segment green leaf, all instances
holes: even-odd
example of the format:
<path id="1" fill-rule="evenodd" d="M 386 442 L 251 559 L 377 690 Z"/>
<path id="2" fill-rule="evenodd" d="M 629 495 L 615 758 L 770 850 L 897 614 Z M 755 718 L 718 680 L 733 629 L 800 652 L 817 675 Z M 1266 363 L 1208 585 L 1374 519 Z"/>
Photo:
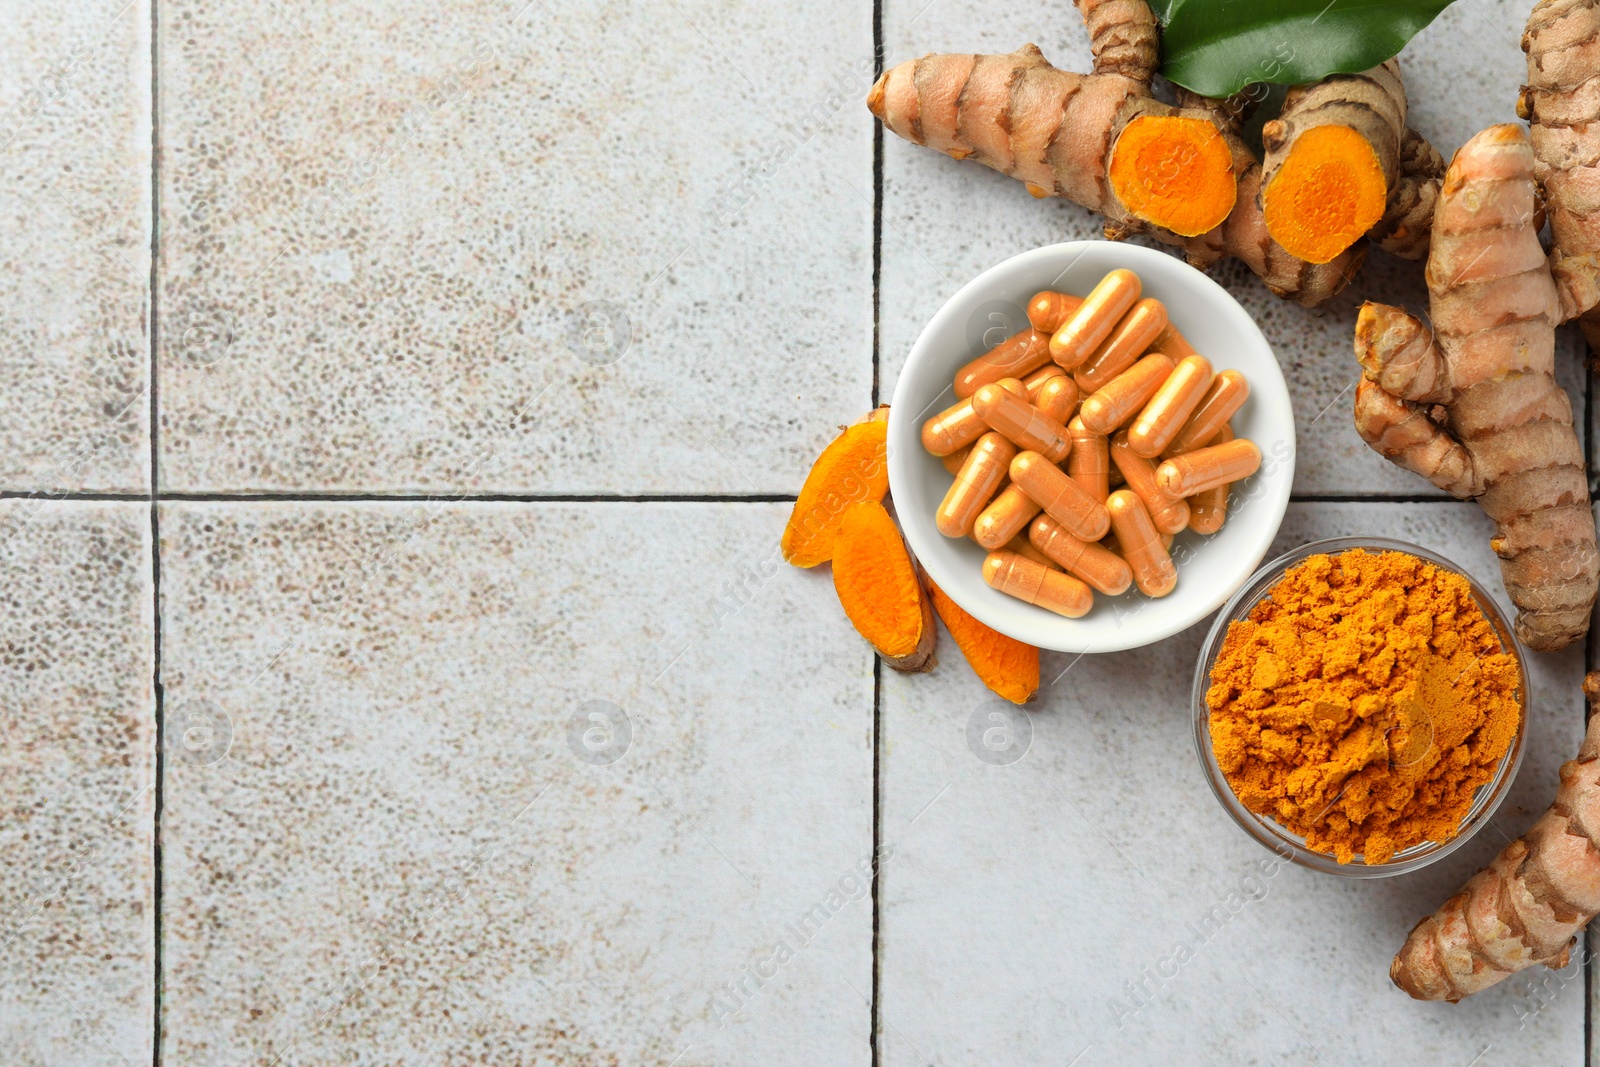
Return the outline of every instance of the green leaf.
<path id="1" fill-rule="evenodd" d="M 1399 53 L 1406 43 L 1448 6 L 1450 0 L 1153 0 L 1152 7 L 1162 24 L 1162 74 L 1175 83 L 1209 97 L 1227 96 L 1253 83 L 1297 84 L 1316 81 L 1329 74 L 1366 70 Z"/>

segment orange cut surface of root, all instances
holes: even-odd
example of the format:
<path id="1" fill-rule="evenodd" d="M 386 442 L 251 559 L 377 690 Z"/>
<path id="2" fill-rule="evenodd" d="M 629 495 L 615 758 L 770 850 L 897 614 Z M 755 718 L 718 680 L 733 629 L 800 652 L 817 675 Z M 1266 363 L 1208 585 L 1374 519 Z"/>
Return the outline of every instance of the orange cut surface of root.
<path id="1" fill-rule="evenodd" d="M 898 529 L 881 502 L 863 501 L 846 506 L 839 522 L 832 563 L 835 589 L 845 613 L 860 634 L 898 671 L 919 671 L 931 669 L 935 633 L 932 610 Z"/>
<path id="2" fill-rule="evenodd" d="M 1383 215 L 1388 193 L 1381 162 L 1368 140 L 1350 127 L 1329 124 L 1302 133 L 1262 194 L 1266 226 L 1273 237 L 1288 253 L 1314 264 L 1327 263 L 1342 253 L 1377 223 Z"/>
<path id="3" fill-rule="evenodd" d="M 1213 124 L 1205 119 L 1183 116 L 1140 115 L 1127 123 L 1113 148 L 1108 169 L 1110 186 L 1123 207 L 1133 216 L 1187 237 L 1197 236 L 1218 227 L 1232 211 L 1238 193 L 1231 148 Z"/>
<path id="4" fill-rule="evenodd" d="M 887 406 L 874 410 L 861 421 L 844 429 L 823 451 L 811 469 L 798 496 L 782 536 L 781 548 L 784 559 L 795 566 L 811 568 L 832 558 L 837 530 L 842 514 L 853 502 L 882 500 L 888 489 L 886 458 Z"/>
<path id="5" fill-rule="evenodd" d="M 994 630 L 969 614 L 930 581 L 928 587 L 935 610 L 975 673 L 992 692 L 1016 704 L 1025 704 L 1033 699 L 1039 687 L 1040 670 L 1038 649 Z"/>

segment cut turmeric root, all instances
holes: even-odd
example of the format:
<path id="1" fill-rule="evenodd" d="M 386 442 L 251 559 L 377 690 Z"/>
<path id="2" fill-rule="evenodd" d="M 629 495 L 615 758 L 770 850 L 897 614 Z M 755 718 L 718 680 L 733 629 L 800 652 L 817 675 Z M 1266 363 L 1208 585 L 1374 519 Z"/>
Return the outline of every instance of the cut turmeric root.
<path id="1" fill-rule="evenodd" d="M 1462 890 L 1414 927 L 1390 967 L 1393 983 L 1416 999 L 1457 1001 L 1539 963 L 1558 969 L 1566 966 L 1575 936 L 1600 910 L 1600 855 L 1595 845 L 1600 828 L 1600 672 L 1590 672 L 1582 685 L 1589 704 L 1588 728 L 1575 760 L 1563 764 L 1555 802 L 1525 836 L 1510 843 L 1488 867 L 1471 878 Z"/>
<path id="2" fill-rule="evenodd" d="M 832 559 L 835 590 L 846 614 L 857 630 L 894 669 L 905 672 L 921 672 L 933 669 L 936 634 L 932 610 L 896 524 L 881 503 L 871 499 L 847 505 L 840 517 Z"/>
<path id="3" fill-rule="evenodd" d="M 1316 83 L 1290 89 L 1279 117 L 1265 124 L 1261 132 L 1265 150 L 1262 199 L 1267 229 L 1285 250 L 1312 263 L 1327 263 L 1359 240 L 1383 218 L 1390 191 L 1401 179 L 1401 149 L 1406 133 L 1406 98 L 1396 58 L 1377 67 L 1357 74 L 1332 75 Z"/>
<path id="4" fill-rule="evenodd" d="M 1116 197 L 1131 215 L 1185 237 L 1195 237 L 1220 225 L 1233 209 L 1238 189 L 1231 148 L 1215 124 L 1209 119 L 1179 114 L 1164 115 L 1146 114 L 1131 118 L 1116 141 L 1108 166 L 1108 181 Z"/>
<path id="5" fill-rule="evenodd" d="M 1108 217 L 1108 237 L 1142 232 L 1183 249 L 1192 265 L 1205 268 L 1228 254 L 1239 258 L 1278 294 L 1313 307 L 1344 288 L 1359 267 L 1366 250 L 1360 243 L 1320 265 L 1288 253 L 1268 232 L 1259 202 L 1262 168 L 1238 133 L 1239 112 L 1220 104 L 1181 108 L 1158 101 L 1149 89 L 1157 64 L 1157 23 L 1144 0 L 1075 0 L 1090 33 L 1095 72 L 1085 75 L 1054 69 L 1031 43 L 1008 55 L 928 55 L 887 70 L 869 93 L 867 106 L 894 134 L 962 159 L 970 158 L 1024 181 L 1035 196 L 1060 196 Z"/>
<path id="6" fill-rule="evenodd" d="M 992 692 L 1016 704 L 1023 704 L 1033 700 L 1039 687 L 1039 649 L 1014 639 L 992 629 L 965 611 L 929 579 L 926 585 L 935 610 L 977 676 Z"/>
<path id="7" fill-rule="evenodd" d="M 875 409 L 854 425 L 848 427 L 821 453 L 805 480 L 782 535 L 781 548 L 784 559 L 796 566 L 810 568 L 832 558 L 839 522 L 846 508 L 858 501 L 881 501 L 888 490 L 886 447 L 888 406 Z"/>

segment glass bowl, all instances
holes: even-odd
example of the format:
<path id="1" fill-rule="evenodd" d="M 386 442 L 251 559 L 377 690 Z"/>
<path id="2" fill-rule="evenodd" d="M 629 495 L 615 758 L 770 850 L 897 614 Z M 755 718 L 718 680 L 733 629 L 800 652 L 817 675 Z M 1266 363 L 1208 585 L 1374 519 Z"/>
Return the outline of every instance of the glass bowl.
<path id="1" fill-rule="evenodd" d="M 1265 564 L 1222 608 L 1202 647 L 1194 677 L 1192 695 L 1195 743 L 1202 770 L 1219 802 L 1246 833 L 1279 856 L 1312 869 L 1351 878 L 1381 878 L 1417 870 L 1454 852 L 1487 824 L 1503 800 L 1522 762 L 1529 704 L 1529 689 L 1525 654 L 1506 619 L 1488 591 L 1452 561 L 1418 545 L 1381 537 L 1345 537 L 1312 541 Z M 1521 723 L 1513 740 L 1491 780 L 1479 787 L 1457 834 L 1444 842 L 1424 841 L 1398 852 L 1388 863 L 1368 865 L 1358 856 L 1351 863 L 1339 864 L 1334 856 L 1307 848 L 1303 839 L 1269 818 L 1250 811 L 1236 798 L 1212 751 L 1206 695 L 1213 666 L 1231 622 L 1244 619 L 1288 570 L 1314 554 L 1335 555 L 1356 548 L 1371 552 L 1396 551 L 1419 557 L 1466 579 L 1476 602 L 1500 638 L 1502 649 L 1515 658 L 1520 678 Z"/>

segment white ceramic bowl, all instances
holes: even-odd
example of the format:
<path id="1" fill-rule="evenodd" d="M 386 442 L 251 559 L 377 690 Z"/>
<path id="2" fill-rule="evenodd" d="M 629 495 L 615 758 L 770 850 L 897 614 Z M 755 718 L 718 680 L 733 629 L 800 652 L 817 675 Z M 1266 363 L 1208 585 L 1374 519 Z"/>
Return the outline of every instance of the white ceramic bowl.
<path id="1" fill-rule="evenodd" d="M 913 347 L 893 394 L 888 433 L 888 462 L 891 492 L 899 522 L 913 550 L 934 581 L 968 612 L 1002 633 L 1039 647 L 1072 652 L 1109 652 L 1148 645 L 1188 628 L 1222 606 L 1260 565 L 1279 527 L 1289 499 L 1294 470 L 1295 430 L 1288 390 L 1272 350 L 1251 318 L 1225 290 L 1196 269 L 1161 251 L 1120 243 L 1096 241 L 1052 245 L 1021 254 L 985 271 L 953 296 L 930 321 Z M 985 584 L 981 572 L 985 551 L 972 540 L 945 538 L 935 527 L 934 514 L 952 480 L 940 461 L 923 450 L 919 434 L 925 418 L 956 402 L 951 384 L 955 371 L 998 341 L 1026 326 L 1026 304 L 1037 291 L 1051 289 L 1086 294 L 1108 271 L 1121 267 L 1139 274 L 1145 294 L 1165 302 L 1172 321 L 1217 370 L 1233 368 L 1247 376 L 1251 397 L 1232 421 L 1236 434 L 1254 440 L 1264 453 L 1261 471 L 1233 488 L 1226 525 L 1210 538 L 1183 531 L 1172 545 L 1179 576 L 1176 589 L 1166 597 L 1152 600 L 1132 590 L 1114 599 L 1097 594 L 1094 608 L 1081 619 L 1068 619 L 1000 593 Z"/>

